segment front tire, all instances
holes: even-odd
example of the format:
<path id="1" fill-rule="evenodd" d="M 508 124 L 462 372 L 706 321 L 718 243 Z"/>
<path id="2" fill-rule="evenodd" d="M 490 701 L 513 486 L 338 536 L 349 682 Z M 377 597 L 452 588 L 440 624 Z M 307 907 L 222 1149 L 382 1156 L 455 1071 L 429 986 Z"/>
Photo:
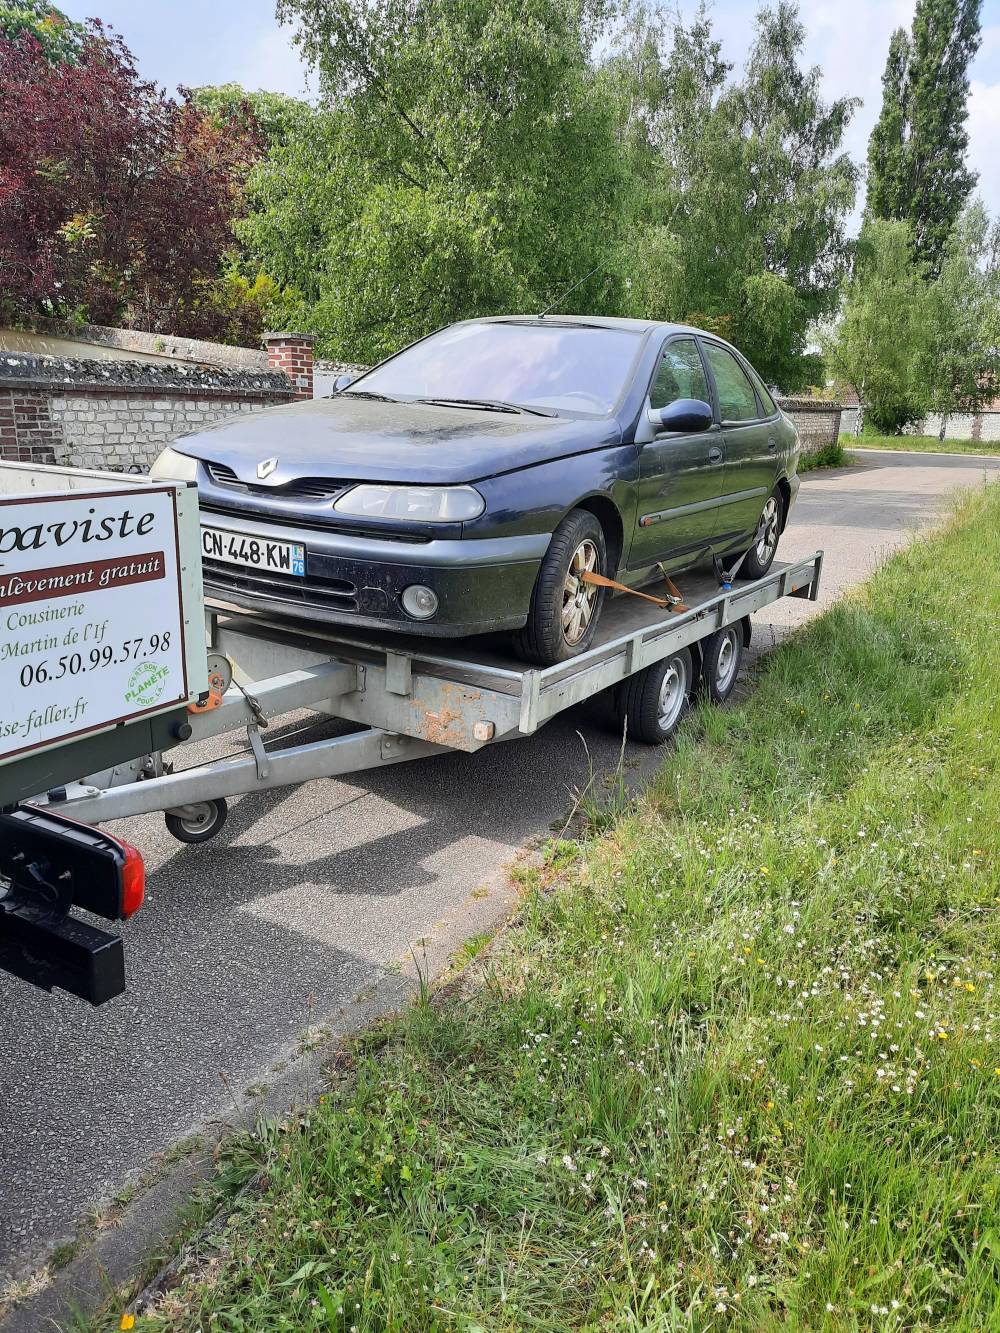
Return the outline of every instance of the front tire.
<path id="1" fill-rule="evenodd" d="M 603 529 L 595 516 L 586 510 L 576 509 L 568 514 L 557 527 L 541 565 L 532 594 L 527 624 L 514 635 L 515 650 L 521 659 L 544 666 L 553 665 L 584 652 L 593 641 L 606 589 L 581 581 L 583 572 L 607 575 L 607 552 Z"/>
<path id="2" fill-rule="evenodd" d="M 746 555 L 740 569 L 740 577 L 750 580 L 761 578 L 768 572 L 775 557 L 782 527 L 784 504 L 780 490 L 776 488 L 770 495 L 765 503 L 757 528 L 753 543 Z"/>

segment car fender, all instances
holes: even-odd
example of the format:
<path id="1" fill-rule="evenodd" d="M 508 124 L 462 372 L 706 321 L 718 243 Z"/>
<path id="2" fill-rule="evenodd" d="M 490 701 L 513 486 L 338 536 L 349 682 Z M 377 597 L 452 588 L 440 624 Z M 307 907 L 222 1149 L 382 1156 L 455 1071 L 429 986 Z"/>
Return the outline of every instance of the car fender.
<path id="1" fill-rule="evenodd" d="M 615 443 L 605 448 L 558 459 L 478 482 L 476 486 L 486 501 L 485 514 L 463 526 L 463 537 L 475 539 L 543 532 L 550 537 L 564 517 L 576 507 L 592 508 L 600 519 L 602 512 L 610 518 L 613 510 L 622 529 L 618 564 L 627 549 L 635 521 L 635 485 L 638 473 L 638 454 L 634 445 Z"/>

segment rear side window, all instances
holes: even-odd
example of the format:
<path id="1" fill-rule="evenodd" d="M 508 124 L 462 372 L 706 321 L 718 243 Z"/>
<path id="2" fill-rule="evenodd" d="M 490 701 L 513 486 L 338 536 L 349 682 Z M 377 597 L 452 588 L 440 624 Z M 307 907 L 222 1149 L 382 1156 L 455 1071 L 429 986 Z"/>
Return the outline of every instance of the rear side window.
<path id="1" fill-rule="evenodd" d="M 705 351 L 716 382 L 719 399 L 722 422 L 740 422 L 758 419 L 760 412 L 753 386 L 735 357 L 726 349 L 711 343 L 704 343 Z"/>
<path id="2" fill-rule="evenodd" d="M 710 402 L 707 378 L 694 338 L 680 338 L 671 341 L 664 350 L 650 392 L 650 405 L 652 409 L 659 410 L 680 399 L 693 399 Z"/>
<path id="3" fill-rule="evenodd" d="M 763 405 L 765 416 L 772 416 L 777 410 L 774 400 L 772 396 L 757 373 L 752 366 L 749 369 L 750 378 L 757 390 L 760 399 Z"/>

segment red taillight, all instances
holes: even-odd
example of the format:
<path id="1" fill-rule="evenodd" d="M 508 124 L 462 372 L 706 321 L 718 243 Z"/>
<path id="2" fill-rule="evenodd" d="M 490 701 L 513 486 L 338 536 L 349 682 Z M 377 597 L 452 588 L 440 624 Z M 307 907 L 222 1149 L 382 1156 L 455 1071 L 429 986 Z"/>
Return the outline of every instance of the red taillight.
<path id="1" fill-rule="evenodd" d="M 122 869 L 122 915 L 124 919 L 131 917 L 141 906 L 144 900 L 145 867 L 142 856 L 138 849 L 120 839 L 116 839 L 125 855 L 124 865 Z"/>

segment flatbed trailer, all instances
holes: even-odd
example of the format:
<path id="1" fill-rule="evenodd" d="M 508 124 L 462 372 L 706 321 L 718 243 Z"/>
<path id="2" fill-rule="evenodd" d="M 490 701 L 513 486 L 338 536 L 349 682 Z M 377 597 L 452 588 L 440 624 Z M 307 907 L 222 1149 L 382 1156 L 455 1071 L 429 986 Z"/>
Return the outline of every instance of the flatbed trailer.
<path id="1" fill-rule="evenodd" d="M 205 629 L 211 690 L 208 699 L 194 706 L 171 758 L 181 757 L 189 744 L 245 728 L 248 746 L 244 752 L 178 770 L 157 751 L 34 798 L 36 803 L 90 824 L 162 810 L 172 833 L 184 842 L 205 842 L 222 828 L 229 797 L 321 778 L 339 776 L 454 750 L 471 754 L 488 745 L 531 735 L 557 714 L 607 691 L 630 735 L 649 742 L 665 741 L 676 725 L 688 695 L 700 685 L 714 700 L 724 699 L 733 689 L 752 614 L 785 596 L 817 599 L 822 569 L 822 551 L 795 563 L 776 563 L 762 579 L 732 583 L 718 572 L 693 571 L 678 578 L 685 605 L 671 609 L 625 594 L 606 602 L 595 643 L 587 652 L 555 666 L 535 669 L 517 661 L 501 636 L 444 642 L 386 634 L 365 634 L 246 612 L 219 602 L 206 602 Z M 356 725 L 355 731 L 293 745 L 266 746 L 263 733 L 277 718 L 303 710 Z"/>

